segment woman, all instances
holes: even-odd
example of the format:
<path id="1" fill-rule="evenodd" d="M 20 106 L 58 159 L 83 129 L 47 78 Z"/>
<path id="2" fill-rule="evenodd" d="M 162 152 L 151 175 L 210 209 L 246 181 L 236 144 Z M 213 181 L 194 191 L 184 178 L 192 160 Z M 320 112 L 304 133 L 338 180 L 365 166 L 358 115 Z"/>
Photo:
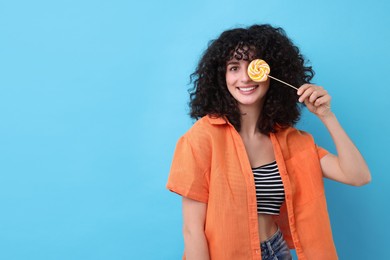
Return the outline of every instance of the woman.
<path id="1" fill-rule="evenodd" d="M 167 188 L 183 196 L 183 230 L 185 245 L 184 259 L 208 259 L 216 260 L 243 259 L 291 259 L 289 248 L 295 248 L 298 258 L 312 260 L 337 259 L 324 194 L 323 177 L 354 186 L 360 186 L 370 182 L 370 172 L 362 156 L 340 125 L 330 108 L 330 95 L 321 87 L 309 83 L 315 73 L 305 62 L 297 47 L 293 45 L 281 28 L 275 28 L 269 25 L 254 25 L 248 28 L 241 28 L 225 31 L 209 45 L 192 76 L 194 85 L 190 103 L 192 118 L 199 119 L 187 133 L 179 140 L 176 148 L 168 181 Z M 330 132 L 337 150 L 336 156 L 315 145 L 311 135 L 292 127 L 299 119 L 301 102 L 321 120 Z M 270 66 L 272 76 L 299 87 L 297 91 L 271 79 L 258 83 L 251 80 L 247 73 L 248 64 L 254 59 L 264 59 Z"/>

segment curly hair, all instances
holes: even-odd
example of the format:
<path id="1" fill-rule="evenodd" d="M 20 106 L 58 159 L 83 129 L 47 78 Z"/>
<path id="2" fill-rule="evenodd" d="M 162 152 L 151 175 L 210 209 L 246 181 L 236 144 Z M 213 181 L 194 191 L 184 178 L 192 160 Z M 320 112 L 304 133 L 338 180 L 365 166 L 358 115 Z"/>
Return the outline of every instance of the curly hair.
<path id="1" fill-rule="evenodd" d="M 271 68 L 271 75 L 296 86 L 310 82 L 314 75 L 313 67 L 305 65 L 305 60 L 298 49 L 286 35 L 285 31 L 281 28 L 275 28 L 268 24 L 263 25 L 254 25 L 247 28 L 239 28 L 225 31 L 216 39 L 211 41 L 199 62 L 195 71 L 191 76 L 191 81 L 194 85 L 190 91 L 190 116 L 196 120 L 206 115 L 227 118 L 232 125 L 239 131 L 241 127 L 241 115 L 237 102 L 229 92 L 226 83 L 226 63 L 233 58 L 248 60 L 259 58 L 265 60 Z M 271 80 L 260 117 L 258 121 L 258 128 L 261 133 L 266 134 L 277 131 L 277 127 L 285 127 L 292 126 L 299 120 L 301 107 L 296 91 L 277 81 Z"/>

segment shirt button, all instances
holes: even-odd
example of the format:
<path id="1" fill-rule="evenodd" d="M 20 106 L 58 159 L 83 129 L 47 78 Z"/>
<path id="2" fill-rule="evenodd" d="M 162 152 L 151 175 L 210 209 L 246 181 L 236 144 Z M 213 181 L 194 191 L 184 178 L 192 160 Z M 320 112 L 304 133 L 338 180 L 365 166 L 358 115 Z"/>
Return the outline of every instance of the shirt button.
<path id="1" fill-rule="evenodd" d="M 260 250 L 256 249 L 255 252 L 257 254 L 261 253 L 260 252 Z"/>

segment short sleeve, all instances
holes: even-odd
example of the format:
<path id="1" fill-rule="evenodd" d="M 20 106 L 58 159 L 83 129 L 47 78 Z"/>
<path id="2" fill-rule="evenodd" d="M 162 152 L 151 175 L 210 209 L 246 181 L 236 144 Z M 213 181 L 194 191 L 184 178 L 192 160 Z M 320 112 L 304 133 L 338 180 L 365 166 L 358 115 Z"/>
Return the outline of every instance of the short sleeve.
<path id="1" fill-rule="evenodd" d="M 166 188 L 171 191 L 188 198 L 202 202 L 207 203 L 208 199 L 209 182 L 210 162 L 209 150 L 207 147 L 207 143 L 198 141 L 191 143 L 189 137 L 185 135 L 180 138 L 176 146 Z"/>
<path id="2" fill-rule="evenodd" d="M 321 159 L 326 155 L 330 153 L 325 149 L 317 145 L 316 146 L 317 150 L 318 158 Z"/>

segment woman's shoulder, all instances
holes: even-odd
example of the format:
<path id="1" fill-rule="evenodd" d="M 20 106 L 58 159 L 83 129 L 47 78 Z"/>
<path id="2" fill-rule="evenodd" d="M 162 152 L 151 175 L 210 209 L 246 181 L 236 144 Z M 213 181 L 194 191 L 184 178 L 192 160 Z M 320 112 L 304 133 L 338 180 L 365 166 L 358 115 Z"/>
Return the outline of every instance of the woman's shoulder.
<path id="1" fill-rule="evenodd" d="M 313 141 L 313 138 L 311 134 L 305 131 L 298 129 L 294 127 L 287 127 L 285 128 L 279 128 L 275 134 L 275 135 L 278 139 L 292 140 L 305 141 Z"/>
<path id="2" fill-rule="evenodd" d="M 297 129 L 293 127 L 289 127 L 287 128 L 281 129 L 275 133 L 275 135 L 277 142 L 283 153 L 285 159 L 291 158 L 298 155 L 305 151 L 312 151 L 308 154 L 314 154 L 316 146 L 312 135 L 307 132 Z"/>
<path id="3" fill-rule="evenodd" d="M 206 115 L 195 122 L 192 126 L 187 132 L 186 135 L 194 135 L 211 134 L 215 131 L 218 131 L 218 129 L 223 129 L 223 126 L 229 125 L 228 121 L 222 117 L 218 117 L 210 115 Z"/>
<path id="4" fill-rule="evenodd" d="M 211 153 L 211 148 L 215 143 L 219 143 L 218 140 L 224 137 L 223 136 L 217 126 L 224 124 L 223 119 L 208 116 L 204 116 L 195 122 L 188 131 L 181 136 L 178 141 L 176 147 L 177 150 L 183 150 L 190 149 L 191 153 L 199 153 L 203 156 Z"/>

